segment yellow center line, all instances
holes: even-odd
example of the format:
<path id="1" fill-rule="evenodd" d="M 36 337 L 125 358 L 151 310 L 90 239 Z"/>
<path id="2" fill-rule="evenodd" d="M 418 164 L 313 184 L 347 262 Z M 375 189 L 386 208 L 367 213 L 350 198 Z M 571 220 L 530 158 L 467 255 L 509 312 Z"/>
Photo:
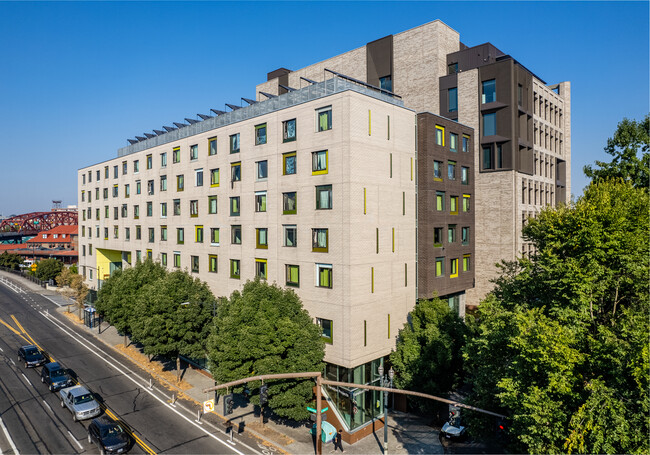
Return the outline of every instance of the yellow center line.
<path id="1" fill-rule="evenodd" d="M 37 343 L 35 341 L 23 327 L 14 315 L 11 315 L 11 317 L 15 323 L 24 335 L 28 337 L 32 344 L 33 344 L 39 348 L 39 350 L 44 351 L 44 349 Z M 50 361 L 56 361 L 53 357 L 48 354 Z M 23 339 L 25 339 L 24 336 Z"/>
<path id="2" fill-rule="evenodd" d="M 21 337 L 25 342 L 29 343 L 29 340 L 22 335 L 22 334 L 12 327 L 7 323 L 4 320 L 0 319 L 0 323 L 1 323 L 4 325 L 15 334 Z"/>
<path id="3" fill-rule="evenodd" d="M 155 455 L 157 453 L 152 449 L 139 438 L 128 425 L 124 423 L 124 427 L 125 427 L 127 431 L 134 439 L 145 451 L 151 455 Z M 104 410 L 107 415 L 115 421 L 122 422 L 111 410 L 106 407 L 106 405 L 102 403 L 101 406 Z"/>

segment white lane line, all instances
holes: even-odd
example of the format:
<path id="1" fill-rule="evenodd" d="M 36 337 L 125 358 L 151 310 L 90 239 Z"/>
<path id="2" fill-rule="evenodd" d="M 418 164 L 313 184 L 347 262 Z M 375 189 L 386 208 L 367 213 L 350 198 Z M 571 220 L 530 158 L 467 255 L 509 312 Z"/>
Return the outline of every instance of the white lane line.
<path id="1" fill-rule="evenodd" d="M 114 368 L 128 379 L 148 393 L 155 399 L 175 413 L 180 417 L 197 428 L 216 441 L 227 447 L 230 447 L 226 442 L 218 438 L 208 430 L 199 425 L 193 420 L 186 416 L 176 409 L 171 407 L 168 403 L 149 390 L 147 386 L 140 383 L 134 379 L 124 371 L 117 366 L 117 364 L 121 365 L 124 369 L 137 376 L 136 374 L 115 360 L 114 358 L 98 347 L 89 342 L 92 348 L 85 344 L 86 340 L 72 333 L 65 328 L 57 321 L 49 317 L 49 314 L 41 312 L 40 314 L 57 327 L 92 353 Z M 251 451 L 250 453 L 260 453 L 242 442 L 238 441 L 238 443 L 244 446 Z M 103 354 L 107 357 L 112 359 L 115 363 L 109 362 L 106 358 L 102 357 L 99 353 Z M 230 448 L 240 455 L 245 454 L 231 447 Z"/>
<path id="2" fill-rule="evenodd" d="M 44 400 L 43 401 L 44 405 L 50 410 L 50 412 L 54 413 L 52 409 L 48 403 Z"/>
<path id="3" fill-rule="evenodd" d="M 33 385 L 26 376 L 22 373 L 21 374 L 24 378 L 27 383 L 30 383 L 28 384 L 32 387 L 34 387 Z"/>
<path id="4" fill-rule="evenodd" d="M 18 450 L 9 434 L 9 433 L 1 417 L 0 418 L 0 425 L 14 453 L 14 454 L 19 455 L 20 452 Z"/>
<path id="5" fill-rule="evenodd" d="M 11 363 L 15 366 L 16 365 L 13 359 L 10 359 Z"/>
<path id="6" fill-rule="evenodd" d="M 83 447 L 79 442 L 72 434 L 69 430 L 67 432 L 69 435 L 72 441 L 78 446 L 80 450 L 83 450 Z"/>
<path id="7" fill-rule="evenodd" d="M 0 346 L 0 352 L 4 352 L 4 351 Z"/>
<path id="8" fill-rule="evenodd" d="M 45 295 L 41 294 L 41 296 L 45 298 L 56 305 L 60 307 L 64 306 L 56 302 L 50 298 Z"/>

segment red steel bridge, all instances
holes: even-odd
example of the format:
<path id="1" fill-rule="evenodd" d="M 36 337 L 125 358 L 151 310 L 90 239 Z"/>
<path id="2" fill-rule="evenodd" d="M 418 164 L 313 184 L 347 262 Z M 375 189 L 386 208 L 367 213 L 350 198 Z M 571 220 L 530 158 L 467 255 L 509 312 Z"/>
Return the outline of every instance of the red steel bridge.
<path id="1" fill-rule="evenodd" d="M 40 212 L 34 212 L 11 217 L 0 222 L 0 243 L 23 243 L 24 237 L 34 237 L 40 232 L 52 229 L 61 225 L 78 225 L 78 215 L 76 211 L 70 211 L 58 210 L 60 211 Z"/>

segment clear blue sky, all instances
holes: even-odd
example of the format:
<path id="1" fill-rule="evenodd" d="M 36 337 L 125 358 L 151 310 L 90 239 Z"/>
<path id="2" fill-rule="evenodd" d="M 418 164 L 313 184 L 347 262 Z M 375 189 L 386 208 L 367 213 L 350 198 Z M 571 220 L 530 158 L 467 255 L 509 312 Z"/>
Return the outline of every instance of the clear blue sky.
<path id="1" fill-rule="evenodd" d="M 572 166 L 573 194 L 580 195 L 587 182 L 582 173 L 583 165 L 607 157 L 602 148 L 622 117 L 641 119 L 649 109 L 649 2 L 367 2 L 198 2 L 194 3 L 150 2 L 73 2 L 51 3 L 0 2 L 0 183 L 0 215 L 51 209 L 51 199 L 62 199 L 64 205 L 76 204 L 76 169 L 109 159 L 134 136 L 231 103 L 238 104 L 241 97 L 255 98 L 255 85 L 266 80 L 266 73 L 281 66 L 294 70 L 438 18 L 459 32 L 462 42 L 470 46 L 489 41 L 511 55 L 548 83 L 572 81 Z"/>

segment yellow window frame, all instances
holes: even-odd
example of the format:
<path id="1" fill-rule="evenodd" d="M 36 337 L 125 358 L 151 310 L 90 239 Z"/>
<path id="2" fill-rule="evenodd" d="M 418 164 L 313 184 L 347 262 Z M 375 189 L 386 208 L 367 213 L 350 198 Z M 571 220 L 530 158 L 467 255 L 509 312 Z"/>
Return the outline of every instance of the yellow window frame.
<path id="1" fill-rule="evenodd" d="M 214 150 L 215 148 L 215 153 L 211 153 L 212 149 L 212 145 L 213 143 L 217 144 L 217 138 L 216 136 L 208 139 L 208 156 L 213 156 L 217 155 L 217 145 L 215 145 Z"/>
<path id="2" fill-rule="evenodd" d="M 210 254 L 209 256 L 208 267 L 208 272 L 215 273 L 219 272 L 218 271 L 218 255 L 214 255 Z"/>
<path id="3" fill-rule="evenodd" d="M 467 254 L 463 256 L 463 272 L 466 272 L 470 270 L 471 266 L 471 255 L 469 254 Z"/>
<path id="4" fill-rule="evenodd" d="M 458 196 L 450 196 L 450 214 L 453 215 L 458 215 Z"/>
<path id="5" fill-rule="evenodd" d="M 296 152 L 289 152 L 283 154 L 283 175 L 293 175 L 298 172 L 294 172 L 294 174 L 287 174 L 286 171 L 286 159 L 292 157 L 296 158 Z"/>
<path id="6" fill-rule="evenodd" d="M 217 168 L 215 169 L 211 169 L 210 172 L 210 186 L 213 187 L 219 187 L 220 185 L 220 170 L 221 169 Z M 216 176 L 216 184 L 215 181 L 215 174 Z"/>
<path id="7" fill-rule="evenodd" d="M 329 166 L 328 155 L 328 150 L 320 150 L 318 151 L 312 152 L 312 175 L 323 175 L 328 173 Z M 325 158 L 326 156 L 325 164 L 325 168 L 324 170 L 320 170 L 314 171 L 313 168 L 313 155 L 319 153 L 323 152 L 324 151 L 325 153 Z"/>
<path id="8" fill-rule="evenodd" d="M 256 228 L 256 248 L 259 249 L 268 249 L 268 228 Z M 261 244 L 260 241 L 260 234 L 262 229 L 266 230 L 266 234 L 267 238 L 266 239 L 266 244 Z"/>
<path id="9" fill-rule="evenodd" d="M 469 212 L 471 208 L 470 199 L 471 201 L 471 195 L 467 194 L 463 194 L 463 212 Z"/>
<path id="10" fill-rule="evenodd" d="M 435 127 L 436 131 L 436 144 L 444 147 L 445 145 L 445 129 L 443 126 L 437 125 Z M 437 131 L 440 131 L 442 136 L 441 144 L 438 144 L 437 137 Z"/>
<path id="11" fill-rule="evenodd" d="M 255 258 L 256 268 L 256 276 L 258 276 L 263 279 L 266 280 L 268 275 L 268 263 L 267 259 Z M 263 275 L 258 275 L 257 272 L 257 265 L 260 264 L 264 264 L 264 271 Z"/>
<path id="12" fill-rule="evenodd" d="M 458 258 L 455 258 L 450 260 L 450 278 L 454 278 L 458 277 Z"/>
<path id="13" fill-rule="evenodd" d="M 195 225 L 195 243 L 203 243 L 204 237 L 204 229 L 203 225 Z"/>

